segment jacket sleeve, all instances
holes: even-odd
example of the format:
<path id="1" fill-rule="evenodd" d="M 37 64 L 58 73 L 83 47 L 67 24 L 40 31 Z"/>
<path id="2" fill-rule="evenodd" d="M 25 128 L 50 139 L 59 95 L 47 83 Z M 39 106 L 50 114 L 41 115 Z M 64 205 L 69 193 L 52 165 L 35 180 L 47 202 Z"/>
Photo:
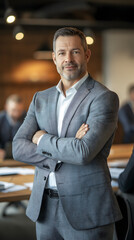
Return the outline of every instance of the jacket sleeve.
<path id="1" fill-rule="evenodd" d="M 26 117 L 23 123 L 16 134 L 13 140 L 12 149 L 13 147 L 13 158 L 16 160 L 23 162 L 43 168 L 44 162 L 49 158 L 44 155 L 41 155 L 37 153 L 37 145 L 33 144 L 32 142 L 32 138 L 35 133 L 35 132 L 39 130 L 39 127 L 36 118 L 34 108 L 34 104 L 37 93 L 36 93 L 31 103 Z"/>
<path id="2" fill-rule="evenodd" d="M 105 144 L 113 134 L 116 128 L 117 122 L 118 109 L 119 105 L 118 96 L 114 93 L 110 91 L 107 91 L 96 97 L 91 104 L 89 111 L 89 115 L 86 122 L 89 126 L 90 129 L 82 139 L 70 138 L 62 138 L 48 134 L 44 134 L 37 147 L 37 151 L 40 155 L 45 156 L 49 155 L 53 159 L 72 164 L 85 165 L 89 163 L 99 152 L 103 148 Z"/>
<path id="3" fill-rule="evenodd" d="M 120 175 L 118 181 L 119 185 L 119 189 L 120 188 L 122 192 L 129 193 L 134 191 L 134 150 L 133 148 L 133 152 L 125 169 Z"/>

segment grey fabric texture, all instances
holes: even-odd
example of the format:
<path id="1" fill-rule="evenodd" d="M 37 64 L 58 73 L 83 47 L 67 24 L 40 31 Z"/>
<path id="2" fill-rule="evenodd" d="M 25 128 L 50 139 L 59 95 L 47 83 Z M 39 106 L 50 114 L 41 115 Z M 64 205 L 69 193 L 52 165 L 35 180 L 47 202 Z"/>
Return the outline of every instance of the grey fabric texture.
<path id="1" fill-rule="evenodd" d="M 113 238 L 114 224 L 111 224 L 93 229 L 81 230 L 77 230 L 72 227 L 68 221 L 64 212 L 60 199 L 52 198 L 47 197 L 49 196 L 44 196 L 40 217 L 36 223 L 36 230 L 37 240 L 71 240 L 90 240 L 88 239 L 95 240 L 113 240 Z"/>
<path id="2" fill-rule="evenodd" d="M 107 164 L 107 158 L 109 153 L 117 123 L 118 109 L 119 105 L 118 96 L 101 84 L 89 77 L 88 77 L 78 90 L 69 107 L 64 118 L 62 128 L 61 137 L 58 137 L 57 128 L 56 107 L 59 94 L 55 87 L 36 93 L 32 101 L 26 118 L 16 135 L 13 142 L 13 151 L 14 159 L 31 164 L 36 166 L 36 169 L 33 188 L 29 203 L 27 210 L 27 214 L 32 221 L 37 221 L 40 212 L 44 190 L 49 173 L 55 170 L 57 187 L 62 205 L 66 216 L 73 228 L 81 230 L 94 228 L 112 223 L 121 219 L 121 214 L 116 199 L 111 187 L 111 180 Z M 90 129 L 87 133 L 81 140 L 75 138 L 76 133 L 83 123 L 87 123 Z M 35 132 L 40 129 L 44 130 L 48 133 L 43 136 L 38 146 L 32 143 L 32 138 Z M 61 167 L 56 170 L 56 165 L 59 159 L 62 163 Z"/>

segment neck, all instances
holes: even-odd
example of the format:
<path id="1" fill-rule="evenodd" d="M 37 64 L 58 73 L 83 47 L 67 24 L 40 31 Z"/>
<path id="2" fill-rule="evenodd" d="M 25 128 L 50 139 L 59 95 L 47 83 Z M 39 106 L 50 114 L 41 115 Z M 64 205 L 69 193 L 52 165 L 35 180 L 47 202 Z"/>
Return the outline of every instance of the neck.
<path id="1" fill-rule="evenodd" d="M 62 89 L 65 96 L 66 96 L 66 91 L 79 81 L 81 79 L 78 80 L 70 81 L 63 79 L 62 80 Z"/>

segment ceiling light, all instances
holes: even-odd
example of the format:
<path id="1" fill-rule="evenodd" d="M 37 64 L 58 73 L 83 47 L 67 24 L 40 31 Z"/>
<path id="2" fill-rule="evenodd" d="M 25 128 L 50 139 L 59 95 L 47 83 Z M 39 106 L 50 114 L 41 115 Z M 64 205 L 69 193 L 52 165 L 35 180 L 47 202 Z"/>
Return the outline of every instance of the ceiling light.
<path id="1" fill-rule="evenodd" d="M 94 42 L 94 41 L 93 37 L 89 36 L 87 36 L 86 39 L 88 45 L 92 45 Z"/>
<path id="2" fill-rule="evenodd" d="M 94 42 L 94 35 L 92 31 L 90 29 L 86 28 L 85 30 L 84 28 L 84 33 L 86 37 L 86 40 L 88 45 L 92 45 Z"/>
<path id="3" fill-rule="evenodd" d="M 16 15 L 13 9 L 11 8 L 7 8 L 5 12 L 4 19 L 5 17 L 6 22 L 10 24 L 11 23 L 13 23 L 16 19 Z"/>
<path id="4" fill-rule="evenodd" d="M 13 36 L 14 36 L 16 40 L 22 40 L 24 37 L 24 32 L 22 27 L 20 26 L 16 26 L 13 31 Z"/>

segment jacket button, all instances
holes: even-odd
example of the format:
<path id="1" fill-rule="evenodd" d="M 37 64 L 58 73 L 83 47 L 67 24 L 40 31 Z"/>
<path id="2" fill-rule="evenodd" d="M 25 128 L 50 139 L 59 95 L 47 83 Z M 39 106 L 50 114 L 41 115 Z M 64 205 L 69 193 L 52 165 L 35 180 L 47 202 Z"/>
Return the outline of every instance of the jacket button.
<path id="1" fill-rule="evenodd" d="M 44 176 L 44 180 L 46 180 L 46 176 Z"/>
<path id="2" fill-rule="evenodd" d="M 47 165 L 43 165 L 44 168 L 49 169 L 51 168 Z"/>

